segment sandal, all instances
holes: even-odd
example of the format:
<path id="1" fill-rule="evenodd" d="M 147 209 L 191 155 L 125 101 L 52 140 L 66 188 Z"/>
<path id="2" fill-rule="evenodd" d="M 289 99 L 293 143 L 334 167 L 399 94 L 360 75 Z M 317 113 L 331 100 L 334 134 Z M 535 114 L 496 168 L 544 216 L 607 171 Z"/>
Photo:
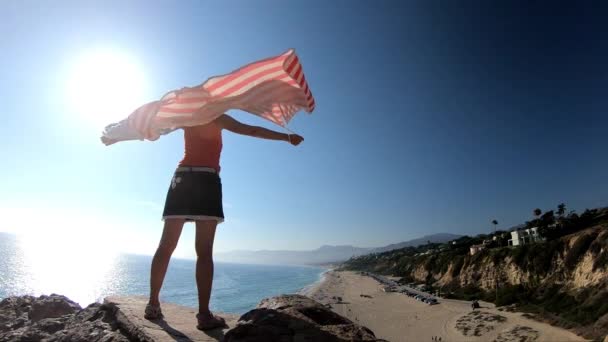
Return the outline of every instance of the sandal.
<path id="1" fill-rule="evenodd" d="M 196 317 L 198 322 L 197 327 L 197 329 L 202 330 L 211 330 L 217 328 L 224 327 L 228 327 L 226 323 L 225 322 L 224 318 L 210 314 L 211 315 L 211 319 L 206 320 L 202 320 L 200 314 L 197 314 Z"/>
<path id="2" fill-rule="evenodd" d="M 145 310 L 144 318 L 150 320 L 160 319 L 164 317 L 159 303 L 158 305 L 147 304 Z"/>

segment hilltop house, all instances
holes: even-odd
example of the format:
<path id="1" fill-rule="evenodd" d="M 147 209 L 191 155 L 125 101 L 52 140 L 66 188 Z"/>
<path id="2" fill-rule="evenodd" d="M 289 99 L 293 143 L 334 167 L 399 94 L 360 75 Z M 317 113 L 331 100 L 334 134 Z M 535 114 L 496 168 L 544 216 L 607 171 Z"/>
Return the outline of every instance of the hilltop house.
<path id="1" fill-rule="evenodd" d="M 487 247 L 483 244 L 479 244 L 481 245 L 472 245 L 470 248 L 470 255 L 472 255 L 476 254 L 476 253 L 481 251 Z"/>
<path id="2" fill-rule="evenodd" d="M 523 245 L 535 242 L 542 241 L 542 237 L 539 235 L 537 226 L 529 229 L 511 231 L 512 238 L 508 240 L 508 246 L 514 246 Z"/>

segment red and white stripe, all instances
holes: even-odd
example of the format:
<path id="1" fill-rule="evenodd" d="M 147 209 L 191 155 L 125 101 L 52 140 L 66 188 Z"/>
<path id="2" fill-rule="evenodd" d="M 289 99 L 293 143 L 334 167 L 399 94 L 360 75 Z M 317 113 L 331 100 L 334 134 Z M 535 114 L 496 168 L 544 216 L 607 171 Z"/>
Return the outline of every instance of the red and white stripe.
<path id="1" fill-rule="evenodd" d="M 315 107 L 315 100 L 306 81 L 302 67 L 294 50 L 291 49 L 281 55 L 252 63 L 225 75 L 212 77 L 200 85 L 169 92 L 159 100 L 141 106 L 129 116 L 129 124 L 146 138 L 152 140 L 158 139 L 158 130 L 180 126 L 194 126 L 210 122 L 230 109 L 240 109 L 257 115 L 285 127 L 300 109 L 312 114 Z"/>

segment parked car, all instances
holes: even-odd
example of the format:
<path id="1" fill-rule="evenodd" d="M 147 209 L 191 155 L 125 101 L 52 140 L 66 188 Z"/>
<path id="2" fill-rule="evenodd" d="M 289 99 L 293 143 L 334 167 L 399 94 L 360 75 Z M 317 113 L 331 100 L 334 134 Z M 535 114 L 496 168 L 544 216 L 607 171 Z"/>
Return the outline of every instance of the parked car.
<path id="1" fill-rule="evenodd" d="M 430 305 L 435 305 L 440 303 L 434 298 L 428 298 L 427 303 Z"/>

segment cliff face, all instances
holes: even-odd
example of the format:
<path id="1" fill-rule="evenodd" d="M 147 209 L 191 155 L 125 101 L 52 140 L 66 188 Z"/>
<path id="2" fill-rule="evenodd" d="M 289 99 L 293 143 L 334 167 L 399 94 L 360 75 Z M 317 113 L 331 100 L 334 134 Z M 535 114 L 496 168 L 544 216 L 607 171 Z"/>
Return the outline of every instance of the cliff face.
<path id="1" fill-rule="evenodd" d="M 575 291 L 604 284 L 608 278 L 608 230 L 604 227 L 595 227 L 564 237 L 557 241 L 511 248 L 507 247 L 485 250 L 473 256 L 469 255 L 449 261 L 444 265 L 438 264 L 443 261 L 435 255 L 429 255 L 415 259 L 411 266 L 410 276 L 419 283 L 429 280 L 437 286 L 449 285 L 463 287 L 474 286 L 484 290 L 493 290 L 498 282 L 498 286 L 510 285 L 559 286 L 568 291 Z"/>
<path id="2" fill-rule="evenodd" d="M 498 282 L 499 287 L 507 285 L 560 286 L 563 290 L 572 291 L 604 285 L 608 277 L 608 226 L 603 225 L 594 227 L 548 242 L 512 247 L 490 248 L 469 256 L 468 250 L 464 252 L 430 250 L 424 253 L 403 252 L 391 252 L 369 257 L 367 256 L 350 260 L 342 266 L 347 269 L 367 271 L 404 277 L 406 281 L 431 284 L 437 287 L 467 287 L 474 286 L 483 290 L 493 290 Z"/>

